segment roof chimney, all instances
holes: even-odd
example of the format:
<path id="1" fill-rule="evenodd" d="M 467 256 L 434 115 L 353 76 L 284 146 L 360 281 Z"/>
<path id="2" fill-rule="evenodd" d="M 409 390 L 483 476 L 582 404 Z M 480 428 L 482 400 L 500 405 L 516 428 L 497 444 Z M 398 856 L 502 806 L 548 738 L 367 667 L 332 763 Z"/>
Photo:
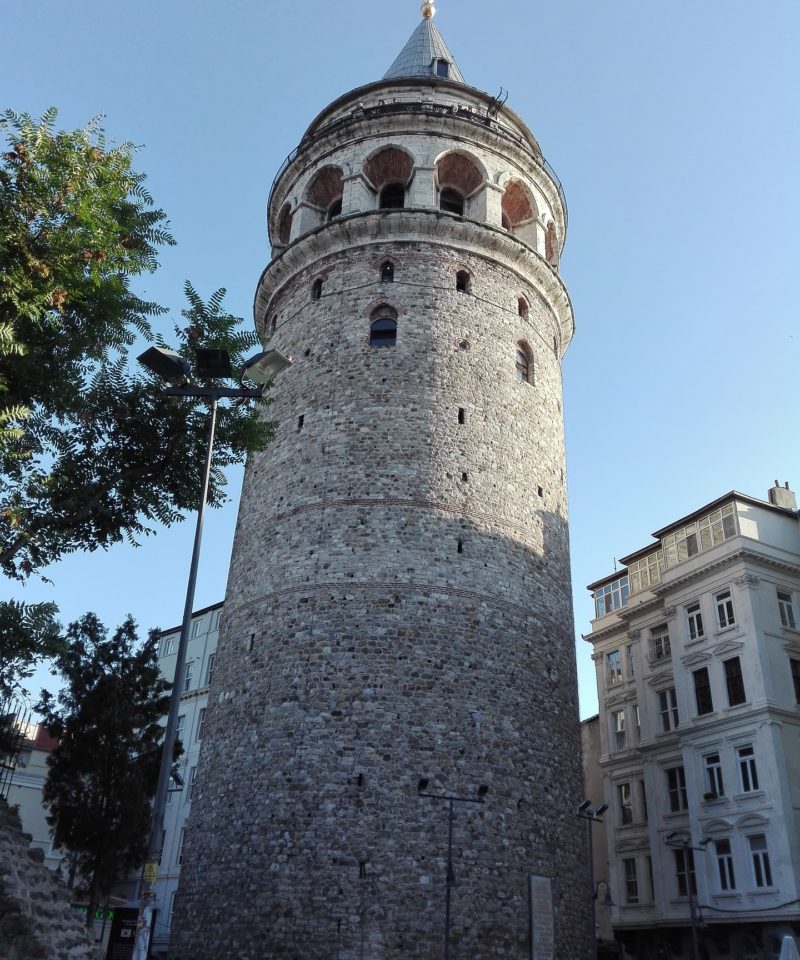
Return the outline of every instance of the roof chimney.
<path id="1" fill-rule="evenodd" d="M 770 503 L 776 506 L 786 509 L 796 511 L 797 509 L 797 501 L 795 493 L 789 489 L 788 481 L 782 487 L 776 479 L 774 486 L 768 492 L 768 498 Z"/>

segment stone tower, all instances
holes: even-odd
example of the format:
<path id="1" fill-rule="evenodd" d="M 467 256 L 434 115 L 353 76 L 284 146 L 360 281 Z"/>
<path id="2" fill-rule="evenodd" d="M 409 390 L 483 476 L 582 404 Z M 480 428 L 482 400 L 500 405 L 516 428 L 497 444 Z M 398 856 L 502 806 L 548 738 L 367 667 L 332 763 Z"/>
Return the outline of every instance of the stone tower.
<path id="1" fill-rule="evenodd" d="M 569 562 L 560 362 L 573 333 L 573 311 L 557 265 L 567 226 L 562 188 L 524 122 L 501 101 L 467 85 L 424 4 L 422 21 L 384 78 L 339 97 L 316 118 L 272 184 L 268 213 L 273 255 L 256 288 L 255 320 L 264 340 L 295 360 L 272 389 L 276 441 L 248 464 L 221 629 L 221 636 L 174 918 L 173 956 L 183 960 L 425 960 L 443 956 L 448 805 L 417 796 L 419 778 L 429 779 L 428 791 L 474 797 L 479 784 L 489 785 L 485 803 L 455 804 L 450 952 L 454 960 L 528 957 L 530 874 L 537 880 L 536 957 L 575 960 L 589 953 L 585 850 L 573 811 L 582 791 Z"/>

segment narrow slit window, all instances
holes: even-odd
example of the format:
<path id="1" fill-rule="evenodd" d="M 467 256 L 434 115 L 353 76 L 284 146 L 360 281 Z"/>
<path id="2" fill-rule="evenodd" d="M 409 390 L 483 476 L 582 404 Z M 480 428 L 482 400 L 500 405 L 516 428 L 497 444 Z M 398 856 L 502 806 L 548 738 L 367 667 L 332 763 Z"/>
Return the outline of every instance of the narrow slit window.
<path id="1" fill-rule="evenodd" d="M 463 540 L 459 539 L 457 543 L 457 551 L 459 554 L 463 553 Z"/>
<path id="2" fill-rule="evenodd" d="M 303 429 L 304 423 L 304 415 L 299 415 L 298 419 L 297 430 L 299 431 Z"/>
<path id="3" fill-rule="evenodd" d="M 523 296 L 518 299 L 518 313 L 521 318 L 527 320 L 529 316 L 529 305 L 527 301 Z"/>
<path id="4" fill-rule="evenodd" d="M 532 384 L 534 379 L 534 364 L 530 349 L 526 343 L 522 341 L 516 345 L 516 354 L 515 367 L 517 380 Z"/>
<path id="5" fill-rule="evenodd" d="M 465 408 L 459 408 L 458 415 L 458 423 L 461 425 L 465 424 Z"/>
<path id="6" fill-rule="evenodd" d="M 382 283 L 390 283 L 394 281 L 394 265 L 389 261 L 382 264 L 380 271 L 380 278 Z"/>
<path id="7" fill-rule="evenodd" d="M 312 300 L 317 301 L 321 298 L 323 286 L 323 282 L 322 278 L 316 278 L 312 285 Z"/>

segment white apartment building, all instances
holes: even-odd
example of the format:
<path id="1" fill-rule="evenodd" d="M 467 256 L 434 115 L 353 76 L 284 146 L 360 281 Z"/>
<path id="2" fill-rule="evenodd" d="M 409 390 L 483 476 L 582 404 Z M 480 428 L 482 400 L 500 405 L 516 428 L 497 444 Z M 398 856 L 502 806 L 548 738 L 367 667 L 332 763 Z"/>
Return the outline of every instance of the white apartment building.
<path id="1" fill-rule="evenodd" d="M 795 495 L 776 483 L 766 502 L 734 491 L 655 532 L 653 543 L 622 559 L 623 568 L 590 585 L 597 613 L 586 639 L 594 647 L 600 712 L 600 757 L 608 832 L 609 879 L 613 894 L 612 925 L 630 956 L 644 960 L 691 956 L 691 908 L 695 907 L 699 957 L 708 960 L 764 960 L 778 957 L 782 936 L 800 934 L 800 533 Z"/>
<path id="2" fill-rule="evenodd" d="M 177 737 L 182 741 L 184 752 L 177 764 L 182 785 L 172 782 L 166 805 L 164 839 L 156 886 L 156 917 L 151 948 L 153 955 L 164 955 L 168 949 L 171 916 L 175 893 L 179 881 L 185 825 L 190 809 L 203 733 L 209 685 L 213 675 L 219 628 L 219 618 L 223 603 L 218 603 L 197 611 L 193 615 L 184 673 L 180 681 L 182 688 Z M 168 681 L 173 682 L 180 630 L 180 626 L 162 632 L 159 653 L 160 670 Z"/>

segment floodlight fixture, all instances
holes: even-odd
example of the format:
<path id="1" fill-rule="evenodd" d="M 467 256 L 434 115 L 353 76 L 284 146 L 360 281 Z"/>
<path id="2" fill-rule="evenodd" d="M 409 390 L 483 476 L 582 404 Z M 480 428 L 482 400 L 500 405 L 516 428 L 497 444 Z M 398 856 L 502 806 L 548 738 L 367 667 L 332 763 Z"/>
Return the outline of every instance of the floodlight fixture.
<path id="1" fill-rule="evenodd" d="M 280 372 L 292 365 L 292 360 L 276 350 L 267 350 L 255 354 L 244 363 L 241 374 L 242 378 L 257 384 L 267 384 Z"/>
<path id="2" fill-rule="evenodd" d="M 609 809 L 608 804 L 604 802 L 599 805 L 593 812 L 593 816 L 597 817 L 601 816 Z"/>
<path id="3" fill-rule="evenodd" d="M 138 357 L 138 361 L 149 370 L 175 386 L 183 384 L 188 378 L 190 371 L 190 363 L 176 352 L 165 348 L 152 346 Z"/>
<path id="4" fill-rule="evenodd" d="M 585 799 L 578 805 L 577 809 L 577 813 L 580 814 L 584 813 L 588 810 L 591 805 L 591 800 Z"/>

